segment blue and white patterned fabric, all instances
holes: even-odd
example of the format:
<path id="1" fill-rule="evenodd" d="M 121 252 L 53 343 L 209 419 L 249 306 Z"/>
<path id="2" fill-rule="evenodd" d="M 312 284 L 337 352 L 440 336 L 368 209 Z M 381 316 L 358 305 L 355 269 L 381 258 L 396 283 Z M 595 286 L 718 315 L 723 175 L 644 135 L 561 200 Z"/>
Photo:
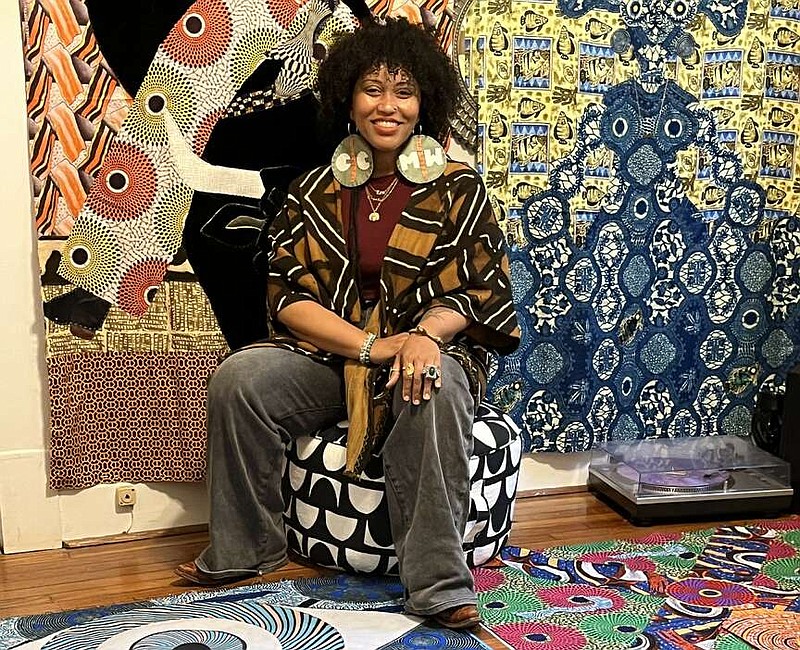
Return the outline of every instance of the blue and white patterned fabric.
<path id="1" fill-rule="evenodd" d="M 287 451 L 287 465 L 284 475 L 285 519 L 289 548 L 319 565 L 354 572 L 377 574 L 397 574 L 397 561 L 391 536 L 381 456 L 373 455 L 359 482 L 348 479 L 342 473 L 345 463 L 346 428 L 333 427 L 316 434 L 297 438 Z M 494 407 L 481 404 L 473 425 L 474 449 L 470 461 L 471 489 L 470 512 L 464 538 L 464 548 L 469 566 L 478 566 L 495 556 L 506 541 L 510 531 L 521 456 L 522 443 L 518 428 L 510 418 Z"/>
<path id="2" fill-rule="evenodd" d="M 798 247 L 800 238 L 796 216 L 767 207 L 767 193 L 754 177 L 745 177 L 741 156 L 725 143 L 736 136 L 718 130 L 716 113 L 701 106 L 699 99 L 665 75 L 668 61 L 697 55 L 695 42 L 685 28 L 701 14 L 724 36 L 735 36 L 746 23 L 747 0 L 713 3 L 702 0 L 558 0 L 563 14 L 575 18 L 594 8 L 618 13 L 625 27 L 612 35 L 611 44 L 617 54 L 632 49 L 641 70 L 637 76 L 599 91 L 603 103 L 590 104 L 579 119 L 573 151 L 551 164 L 548 186 L 525 201 L 520 217 L 525 240 L 510 250 L 513 289 L 523 332 L 523 343 L 514 354 L 496 361 L 489 387 L 489 398 L 521 424 L 525 450 L 570 452 L 587 450 L 605 441 L 726 434 L 748 435 L 758 389 L 779 389 L 787 369 L 797 362 Z M 576 242 L 571 201 L 586 189 L 587 158 L 602 147 L 612 153 L 604 176 L 610 178 L 609 192 L 597 197 L 597 212 L 582 217 L 591 220 L 584 241 Z M 700 176 L 712 182 L 706 192 L 716 192 L 723 209 L 705 210 L 690 200 L 678 169 L 679 155 L 691 149 L 699 151 Z M 772 158 L 770 170 L 781 174 Z M 736 56 L 729 51 L 712 56 Z"/>

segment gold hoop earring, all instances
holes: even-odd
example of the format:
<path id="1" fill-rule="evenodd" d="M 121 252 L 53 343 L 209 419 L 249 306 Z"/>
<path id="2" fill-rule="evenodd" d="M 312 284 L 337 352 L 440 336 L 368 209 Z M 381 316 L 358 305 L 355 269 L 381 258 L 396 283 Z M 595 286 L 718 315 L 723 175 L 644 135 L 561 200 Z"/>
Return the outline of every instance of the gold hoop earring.
<path id="1" fill-rule="evenodd" d="M 437 179 L 444 173 L 447 162 L 446 154 L 442 145 L 432 137 L 420 133 L 411 137 L 398 155 L 396 163 L 398 170 L 403 177 L 415 184 L 430 182 Z"/>
<path id="2" fill-rule="evenodd" d="M 334 151 L 331 161 L 331 167 L 333 175 L 340 184 L 346 187 L 356 187 L 365 183 L 372 175 L 374 165 L 371 146 L 359 135 L 355 133 L 344 138 Z"/>

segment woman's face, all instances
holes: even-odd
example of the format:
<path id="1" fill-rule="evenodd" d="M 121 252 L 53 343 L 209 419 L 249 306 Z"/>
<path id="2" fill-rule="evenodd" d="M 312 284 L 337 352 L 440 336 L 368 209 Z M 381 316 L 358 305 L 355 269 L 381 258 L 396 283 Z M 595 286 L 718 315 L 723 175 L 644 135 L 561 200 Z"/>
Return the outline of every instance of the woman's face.
<path id="1" fill-rule="evenodd" d="M 420 103 L 420 93 L 417 83 L 411 75 L 402 69 L 390 73 L 386 66 L 382 66 L 364 74 L 357 82 L 354 89 L 350 116 L 360 133 L 376 152 L 389 153 L 398 151 L 411 135 L 419 119 Z"/>

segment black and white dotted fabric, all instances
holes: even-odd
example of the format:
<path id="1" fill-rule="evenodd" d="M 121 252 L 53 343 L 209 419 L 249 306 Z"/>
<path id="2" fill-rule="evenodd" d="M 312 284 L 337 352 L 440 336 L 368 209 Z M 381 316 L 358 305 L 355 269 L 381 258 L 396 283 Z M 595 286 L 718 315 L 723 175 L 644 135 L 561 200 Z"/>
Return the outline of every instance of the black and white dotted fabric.
<path id="1" fill-rule="evenodd" d="M 359 481 L 355 482 L 344 477 L 346 428 L 335 426 L 310 436 L 301 436 L 287 449 L 287 467 L 284 473 L 285 519 L 289 548 L 319 565 L 358 573 L 397 574 L 397 563 L 391 536 L 381 457 L 373 456 Z M 469 566 L 477 566 L 491 559 L 507 541 L 510 530 L 521 456 L 521 439 L 517 425 L 506 415 L 491 405 L 481 403 L 473 426 L 474 452 L 470 459 L 471 489 L 470 512 L 464 538 L 464 548 Z"/>

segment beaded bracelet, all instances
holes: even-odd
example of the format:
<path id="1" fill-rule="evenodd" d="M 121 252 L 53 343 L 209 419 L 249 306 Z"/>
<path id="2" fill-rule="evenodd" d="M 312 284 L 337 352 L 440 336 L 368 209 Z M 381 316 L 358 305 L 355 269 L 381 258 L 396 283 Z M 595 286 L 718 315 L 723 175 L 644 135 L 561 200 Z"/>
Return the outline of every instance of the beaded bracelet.
<path id="1" fill-rule="evenodd" d="M 426 328 L 421 325 L 417 325 L 408 332 L 411 334 L 417 334 L 422 335 L 430 339 L 436 343 L 440 347 L 445 346 L 445 342 L 442 338 L 432 334 Z"/>
<path id="2" fill-rule="evenodd" d="M 376 333 L 367 332 L 367 335 L 362 344 L 359 353 L 359 362 L 364 365 L 368 365 L 370 363 L 371 349 L 377 337 Z"/>

